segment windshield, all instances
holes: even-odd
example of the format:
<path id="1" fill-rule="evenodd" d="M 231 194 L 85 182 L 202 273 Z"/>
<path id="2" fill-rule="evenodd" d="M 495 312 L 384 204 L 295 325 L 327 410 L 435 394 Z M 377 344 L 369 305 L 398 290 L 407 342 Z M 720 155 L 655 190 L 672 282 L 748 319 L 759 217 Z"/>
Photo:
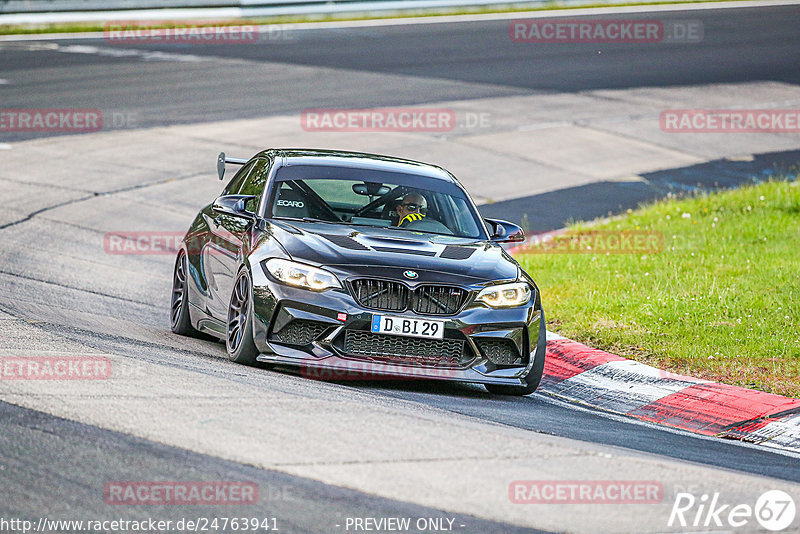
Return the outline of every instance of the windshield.
<path id="1" fill-rule="evenodd" d="M 481 221 L 464 191 L 456 184 L 433 178 L 400 173 L 351 168 L 316 166 L 293 166 L 279 168 L 271 191 L 267 217 L 325 221 L 343 224 L 398 228 L 399 229 L 468 238 L 485 238 Z"/>

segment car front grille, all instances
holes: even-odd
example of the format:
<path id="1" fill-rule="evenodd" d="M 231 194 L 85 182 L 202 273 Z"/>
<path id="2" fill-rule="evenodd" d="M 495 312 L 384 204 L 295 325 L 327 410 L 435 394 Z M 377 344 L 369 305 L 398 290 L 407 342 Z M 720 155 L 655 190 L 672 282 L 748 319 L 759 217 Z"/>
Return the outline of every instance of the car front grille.
<path id="1" fill-rule="evenodd" d="M 424 339 L 401 336 L 377 334 L 369 332 L 354 330 L 345 330 L 343 351 L 346 355 L 362 359 L 378 360 L 390 363 L 403 363 L 454 367 L 458 365 L 464 355 L 465 341 L 456 339 Z"/>
<path id="2" fill-rule="evenodd" d="M 352 282 L 356 300 L 364 307 L 388 311 L 402 311 L 406 309 L 410 290 L 403 283 L 374 279 L 359 279 Z"/>
<path id="3" fill-rule="evenodd" d="M 364 307 L 374 309 L 386 311 L 403 311 L 410 308 L 417 313 L 425 315 L 448 315 L 457 313 L 465 303 L 469 292 L 459 287 L 450 286 L 424 285 L 412 290 L 400 282 L 377 279 L 358 279 L 351 282 L 357 302 Z"/>
<path id="4" fill-rule="evenodd" d="M 467 292 L 463 289 L 455 287 L 445 286 L 421 286 L 412 293 L 412 309 L 419 314 L 436 315 L 444 315 L 457 313 L 466 300 Z"/>
<path id="5" fill-rule="evenodd" d="M 273 333 L 270 339 L 282 343 L 302 346 L 307 345 L 320 336 L 330 325 L 315 321 L 298 319 L 294 319 L 287 324 L 277 332 Z"/>
<path id="6" fill-rule="evenodd" d="M 483 356 L 496 365 L 511 365 L 519 362 L 520 358 L 519 352 L 515 343 L 509 339 L 477 339 L 476 342 Z"/>

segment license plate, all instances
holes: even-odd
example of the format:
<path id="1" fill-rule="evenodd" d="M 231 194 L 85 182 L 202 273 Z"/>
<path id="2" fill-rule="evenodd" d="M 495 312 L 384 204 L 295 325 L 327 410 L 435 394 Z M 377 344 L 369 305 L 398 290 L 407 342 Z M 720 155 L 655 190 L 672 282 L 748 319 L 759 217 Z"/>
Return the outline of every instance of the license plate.
<path id="1" fill-rule="evenodd" d="M 444 321 L 431 320 L 396 316 L 378 315 L 373 315 L 371 330 L 373 333 L 388 334 L 433 339 L 442 339 L 444 331 Z"/>

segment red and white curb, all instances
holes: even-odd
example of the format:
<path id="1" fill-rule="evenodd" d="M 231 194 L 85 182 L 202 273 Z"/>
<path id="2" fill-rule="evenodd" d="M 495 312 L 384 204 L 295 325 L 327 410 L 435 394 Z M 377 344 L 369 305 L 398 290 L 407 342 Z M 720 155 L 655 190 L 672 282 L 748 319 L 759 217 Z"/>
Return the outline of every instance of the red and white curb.
<path id="1" fill-rule="evenodd" d="M 548 332 L 547 357 L 540 390 L 565 400 L 607 411 L 704 435 L 740 440 L 774 448 L 800 452 L 800 400 L 772 394 L 671 373 L 590 347 Z"/>

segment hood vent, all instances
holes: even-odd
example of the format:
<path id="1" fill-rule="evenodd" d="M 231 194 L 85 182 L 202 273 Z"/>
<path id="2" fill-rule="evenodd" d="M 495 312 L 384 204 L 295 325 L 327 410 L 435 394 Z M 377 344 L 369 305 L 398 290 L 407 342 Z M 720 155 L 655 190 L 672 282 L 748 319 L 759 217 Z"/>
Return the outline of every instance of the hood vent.
<path id="1" fill-rule="evenodd" d="M 372 248 L 377 251 L 383 252 L 387 252 L 418 255 L 425 256 L 436 256 L 436 253 L 432 251 L 419 250 L 411 249 L 406 249 L 391 247 L 378 247 L 376 246 Z"/>
<path id="2" fill-rule="evenodd" d="M 317 234 L 319 235 L 327 240 L 344 249 L 366 251 L 371 249 L 366 246 L 346 235 L 326 234 Z"/>
<path id="3" fill-rule="evenodd" d="M 474 248 L 459 246 L 448 245 L 442 252 L 439 257 L 444 259 L 463 260 L 468 259 L 475 252 Z"/>

